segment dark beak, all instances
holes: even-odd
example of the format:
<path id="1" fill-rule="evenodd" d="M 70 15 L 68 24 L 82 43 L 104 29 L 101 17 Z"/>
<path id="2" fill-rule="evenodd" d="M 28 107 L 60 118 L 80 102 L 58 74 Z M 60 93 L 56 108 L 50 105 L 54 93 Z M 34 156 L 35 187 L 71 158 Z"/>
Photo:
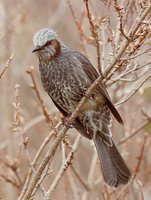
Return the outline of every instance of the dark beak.
<path id="1" fill-rule="evenodd" d="M 34 49 L 32 50 L 32 54 L 33 53 L 40 50 L 42 48 L 39 46 L 38 46 L 34 47 Z"/>

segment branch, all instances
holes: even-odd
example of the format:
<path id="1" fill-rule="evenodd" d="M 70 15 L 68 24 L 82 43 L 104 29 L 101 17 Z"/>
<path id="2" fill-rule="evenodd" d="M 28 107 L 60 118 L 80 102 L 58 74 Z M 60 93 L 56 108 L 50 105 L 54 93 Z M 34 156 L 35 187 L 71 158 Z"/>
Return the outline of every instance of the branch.
<path id="1" fill-rule="evenodd" d="M 142 161 L 144 153 L 144 151 L 146 143 L 147 138 L 147 134 L 145 134 L 144 140 L 141 148 L 139 157 L 138 158 L 138 162 L 136 166 L 133 178 L 133 182 L 139 172 L 140 170 L 140 168 Z"/>
<path id="2" fill-rule="evenodd" d="M 84 187 L 87 191 L 90 191 L 90 187 L 89 186 L 86 182 L 79 174 L 73 165 L 70 166 L 70 167 L 72 170 L 74 174 L 77 178 L 79 181 Z"/>
<path id="3" fill-rule="evenodd" d="M 82 22 L 78 22 L 76 15 L 73 8 L 70 0 L 67 0 L 67 3 L 71 12 L 73 19 L 77 28 L 79 34 L 80 42 L 81 47 L 84 54 L 85 55 L 87 56 L 87 52 L 84 44 L 84 40 L 87 41 L 89 40 L 85 34 L 82 27 Z"/>
<path id="4" fill-rule="evenodd" d="M 57 185 L 64 174 L 69 166 L 70 166 L 73 159 L 73 156 L 74 154 L 77 150 L 81 137 L 81 135 L 78 135 L 72 147 L 72 149 L 65 160 L 65 161 L 59 171 L 52 184 L 47 193 L 47 195 L 45 199 L 48 200 L 52 199 L 51 198 L 51 196 Z"/>
<path id="5" fill-rule="evenodd" d="M 119 29 L 122 35 L 128 40 L 129 40 L 129 36 L 128 38 L 127 33 L 126 34 L 123 26 L 123 21 L 122 23 L 123 19 L 122 21 L 124 13 L 123 8 L 118 5 L 118 1 L 116 0 L 114 0 L 114 7 L 117 12 L 119 20 Z"/>
<path id="6" fill-rule="evenodd" d="M 10 178 L 8 178 L 10 177 L 4 174 L 0 173 L 0 177 L 4 180 L 6 181 L 4 182 L 7 182 L 11 184 L 18 189 L 20 189 L 20 184 L 18 183 L 14 180 Z"/>
<path id="7" fill-rule="evenodd" d="M 33 88 L 35 91 L 41 107 L 42 109 L 42 111 L 46 119 L 46 120 L 49 124 L 52 129 L 55 129 L 55 126 L 56 122 L 55 124 L 54 120 L 49 114 L 44 104 L 44 102 L 42 98 L 38 89 L 38 88 L 34 75 L 33 70 L 34 72 L 34 68 L 35 67 L 31 66 L 27 69 L 26 73 L 27 72 L 30 76 L 33 84 Z"/>
<path id="8" fill-rule="evenodd" d="M 94 176 L 96 169 L 96 165 L 98 160 L 98 156 L 95 150 L 94 149 L 92 160 L 90 166 L 87 180 L 89 187 L 89 189 L 92 189 L 94 180 Z M 89 193 L 89 191 L 84 191 L 82 195 L 82 196 L 81 200 L 85 200 L 88 199 Z"/>
<path id="9" fill-rule="evenodd" d="M 150 123 L 151 119 L 149 120 L 150 119 L 147 120 L 143 123 L 135 130 L 128 136 L 122 139 L 118 142 L 118 145 L 125 144 L 123 143 L 127 142 L 127 140 L 131 139 L 133 137 L 138 133 L 140 132 L 138 131 L 140 131 L 144 128 Z"/>
<path id="10" fill-rule="evenodd" d="M 101 66 L 100 51 L 99 36 L 97 29 L 97 25 L 95 24 L 94 24 L 91 13 L 89 7 L 89 0 L 85 0 L 85 4 L 88 18 L 90 24 L 90 28 L 92 35 L 93 38 L 96 46 L 97 55 L 97 59 L 98 69 L 100 74 L 102 78 L 104 77 Z"/>
<path id="11" fill-rule="evenodd" d="M 106 83 L 106 86 L 109 86 L 118 81 L 121 81 L 123 77 L 128 75 L 131 74 L 132 74 L 137 71 L 141 69 L 147 67 L 145 66 L 151 65 L 151 61 L 143 65 L 138 67 L 134 66 L 132 69 L 128 70 L 127 69 L 122 73 L 115 79 L 111 79 L 110 82 L 111 83 Z M 150 67 L 149 70 L 151 69 Z"/>
<path id="12" fill-rule="evenodd" d="M 128 34 L 129 40 L 124 40 L 119 51 L 115 57 L 113 59 L 111 63 L 108 67 L 106 72 L 105 73 L 105 77 L 106 77 L 104 81 L 102 82 L 107 82 L 111 77 L 113 74 L 114 73 L 110 74 L 111 71 L 120 59 L 121 57 L 122 56 L 129 45 L 133 40 L 135 37 L 135 33 L 137 32 L 143 21 L 146 17 L 151 11 L 151 3 L 145 10 L 142 14 L 142 15 L 137 17 L 136 20 L 133 25 L 131 29 Z M 117 68 L 116 69 L 117 71 Z"/>
<path id="13" fill-rule="evenodd" d="M 20 195 L 19 200 L 23 199 L 24 196 L 28 188 L 29 183 L 32 175 L 32 171 L 34 171 L 31 169 L 36 167 L 37 163 L 39 160 L 40 156 L 41 156 L 43 151 L 45 148 L 47 144 L 50 140 L 52 136 L 52 134 L 53 136 L 55 132 L 52 130 L 50 133 L 45 139 L 38 150 L 36 155 L 35 155 L 34 159 L 31 164 L 32 168 L 31 167 L 30 169 L 27 176 L 26 180 L 24 184 L 24 186 Z M 61 127 L 62 123 L 60 121 L 55 128 L 57 130 Z"/>
<path id="14" fill-rule="evenodd" d="M 13 53 L 7 61 L 4 67 L 0 73 L 0 79 L 1 79 L 8 67 L 12 60 L 14 56 L 14 55 Z"/>
<path id="15" fill-rule="evenodd" d="M 151 51 L 151 47 L 142 52 L 134 56 L 125 58 L 121 58 L 121 60 L 131 60 L 141 56 L 142 55 L 147 53 Z"/>
<path id="16" fill-rule="evenodd" d="M 67 3 L 69 7 L 74 21 L 78 30 L 80 37 L 80 39 L 84 38 L 87 42 L 88 40 L 88 39 L 83 30 L 80 22 L 78 22 L 76 15 L 73 8 L 71 4 L 71 1 L 69 0 L 67 0 Z"/>
<path id="17" fill-rule="evenodd" d="M 139 172 L 143 157 L 144 153 L 144 151 L 147 139 L 147 133 L 144 138 L 140 152 L 140 156 L 138 158 L 138 162 L 136 166 L 134 175 L 132 179 L 130 181 L 126 186 L 126 187 L 123 188 L 116 199 L 117 200 L 125 199 L 123 198 L 128 194 L 129 190 L 133 188 L 134 193 L 136 189 L 136 188 L 135 184 L 137 183 L 138 187 L 139 185 L 140 193 L 143 200 L 143 195 L 141 187 L 139 182 L 136 180 L 137 182 L 135 183 L 133 183 L 136 178 L 136 177 L 138 173 Z M 135 192 L 134 194 L 136 194 Z M 135 197 L 134 199 L 136 199 Z M 138 188 L 137 189 L 138 191 Z"/>
<path id="18" fill-rule="evenodd" d="M 135 83 L 133 87 L 129 93 L 129 94 L 124 97 L 123 100 L 122 100 L 119 102 L 115 104 L 117 106 L 121 104 L 126 102 L 127 101 L 134 95 L 135 95 L 135 94 L 140 88 L 151 76 L 151 70 L 150 69 L 148 70 L 144 73 L 146 75 L 141 76 L 141 78 L 137 81 Z M 149 72 L 150 70 L 150 74 Z"/>

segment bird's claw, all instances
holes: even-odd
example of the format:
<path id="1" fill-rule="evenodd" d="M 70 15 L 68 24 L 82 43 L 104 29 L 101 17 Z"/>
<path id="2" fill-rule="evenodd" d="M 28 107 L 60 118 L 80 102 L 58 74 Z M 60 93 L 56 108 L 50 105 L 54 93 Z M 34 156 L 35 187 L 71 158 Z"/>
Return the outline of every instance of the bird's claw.
<path id="1" fill-rule="evenodd" d="M 84 96 L 88 98 L 90 100 L 94 100 L 94 94 L 93 93 L 91 94 L 87 94 L 87 91 L 84 91 Z"/>
<path id="2" fill-rule="evenodd" d="M 68 117 L 61 117 L 61 120 L 63 124 L 64 125 L 69 128 L 73 128 L 73 125 L 68 121 Z"/>

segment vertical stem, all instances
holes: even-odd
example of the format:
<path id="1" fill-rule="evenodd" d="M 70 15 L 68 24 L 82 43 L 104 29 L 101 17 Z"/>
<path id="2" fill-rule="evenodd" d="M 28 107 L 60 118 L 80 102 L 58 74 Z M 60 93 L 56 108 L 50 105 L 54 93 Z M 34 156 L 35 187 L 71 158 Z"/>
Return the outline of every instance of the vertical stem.
<path id="1" fill-rule="evenodd" d="M 104 77 L 103 74 L 101 66 L 100 50 L 99 37 L 97 30 L 97 28 L 93 21 L 91 13 L 89 7 L 89 0 L 85 0 L 86 9 L 88 18 L 89 19 L 91 34 L 92 32 L 92 37 L 93 37 L 95 42 L 97 54 L 97 59 L 98 69 L 100 74 L 102 78 Z"/>

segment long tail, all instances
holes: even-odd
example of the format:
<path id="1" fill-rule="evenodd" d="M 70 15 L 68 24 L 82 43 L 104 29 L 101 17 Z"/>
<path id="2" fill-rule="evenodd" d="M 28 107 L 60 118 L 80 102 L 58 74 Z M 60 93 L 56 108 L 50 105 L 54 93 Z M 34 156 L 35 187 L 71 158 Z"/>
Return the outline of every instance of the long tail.
<path id="1" fill-rule="evenodd" d="M 126 184 L 129 180 L 131 176 L 131 172 L 130 171 L 126 165 L 118 150 L 113 141 L 113 146 L 111 146 L 111 147 L 104 143 L 102 139 L 99 135 L 96 135 L 96 137 L 94 140 L 98 154 L 101 163 L 103 174 L 105 180 L 108 185 L 116 187 L 121 184 Z"/>

